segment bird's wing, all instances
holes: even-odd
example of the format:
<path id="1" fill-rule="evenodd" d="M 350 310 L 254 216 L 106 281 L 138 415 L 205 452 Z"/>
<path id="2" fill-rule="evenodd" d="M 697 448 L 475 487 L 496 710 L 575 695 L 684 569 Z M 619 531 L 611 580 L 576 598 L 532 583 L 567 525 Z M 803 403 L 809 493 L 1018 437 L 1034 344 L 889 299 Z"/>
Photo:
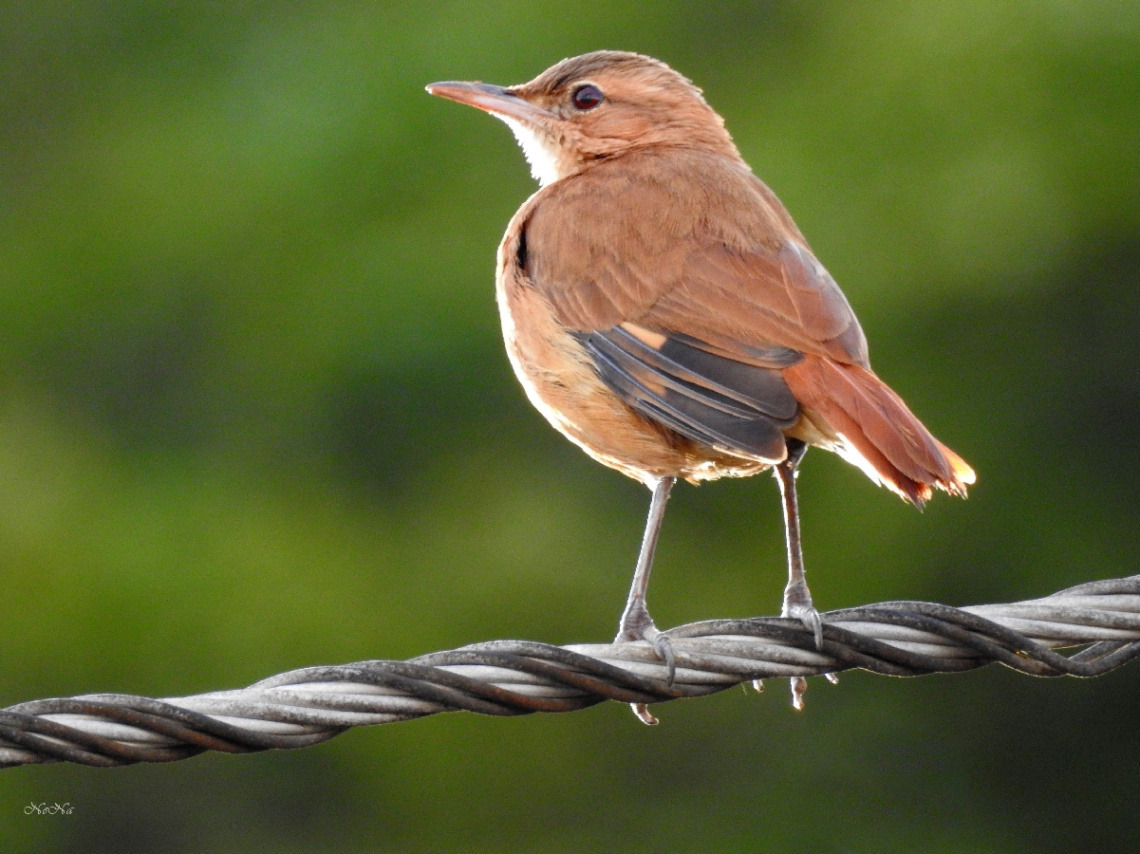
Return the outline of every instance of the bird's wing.
<path id="1" fill-rule="evenodd" d="M 815 258 L 777 198 L 743 165 L 718 156 L 674 153 L 669 156 L 627 156 L 550 186 L 535 196 L 524 223 L 525 259 L 519 259 L 528 277 L 551 304 L 561 324 L 578 331 L 605 330 L 627 320 L 667 333 L 681 333 L 730 357 L 752 362 L 754 351 L 780 347 L 824 355 L 843 363 L 867 364 L 866 343 L 853 311 L 832 277 Z"/>
<path id="2" fill-rule="evenodd" d="M 799 405 L 777 369 L 739 362 L 720 356 L 687 341 L 684 335 L 662 335 L 628 322 L 604 331 L 571 333 L 590 356 L 600 377 L 629 405 L 638 412 L 690 438 L 726 452 L 772 462 L 782 461 L 787 451 L 781 428 L 792 426 L 799 417 Z M 802 356 L 794 351 L 772 352 L 772 361 L 798 362 Z"/>
<path id="3" fill-rule="evenodd" d="M 740 249 L 721 242 L 707 241 L 688 255 L 680 282 L 662 295 L 640 320 L 647 325 L 670 329 L 679 328 L 733 357 L 748 360 L 751 351 L 773 345 L 824 356 L 842 363 L 869 364 L 865 337 L 851 308 L 832 277 L 803 244 L 790 237 L 784 239 L 778 248 L 758 247 Z"/>
<path id="4" fill-rule="evenodd" d="M 605 164 L 540 192 L 525 215 L 516 260 L 526 278 L 544 295 L 556 317 L 587 348 L 602 379 L 633 408 L 691 438 L 728 451 L 770 461 L 784 459 L 782 430 L 797 420 L 799 408 L 780 371 L 800 361 L 805 353 L 817 353 L 845 363 L 867 364 L 866 344 L 858 324 L 838 286 L 811 254 L 778 201 L 747 169 L 720 158 L 704 158 L 694 164 L 675 154 L 670 158 L 623 158 L 624 163 Z"/>

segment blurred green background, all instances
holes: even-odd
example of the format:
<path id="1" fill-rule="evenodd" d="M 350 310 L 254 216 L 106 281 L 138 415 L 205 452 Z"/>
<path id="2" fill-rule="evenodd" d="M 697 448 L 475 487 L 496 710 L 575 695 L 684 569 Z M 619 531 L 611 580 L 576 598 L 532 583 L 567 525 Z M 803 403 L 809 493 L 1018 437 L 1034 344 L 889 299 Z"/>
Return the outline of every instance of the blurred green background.
<path id="1" fill-rule="evenodd" d="M 649 493 L 582 456 L 529 408 L 503 356 L 492 287 L 494 249 L 511 214 L 535 187 L 506 127 L 476 111 L 427 97 L 422 86 L 438 79 L 527 80 L 560 58 L 606 46 L 658 55 L 702 85 L 756 171 L 779 193 L 861 316 L 877 370 L 980 475 L 968 503 L 938 498 L 920 515 L 829 454 L 809 453 L 800 481 L 809 573 L 821 609 L 906 597 L 965 604 L 1038 596 L 1084 580 L 1132 574 L 1140 562 L 1140 367 L 1140 7 L 1135 3 L 834 3 L 206 2 L 19 0 L 0 5 L 0 568 L 6 592 L 0 626 L 0 704 L 103 690 L 166 696 L 237 686 L 301 665 L 408 656 L 501 636 L 571 643 L 612 637 L 636 552 Z M 310 750 L 107 770 L 48 765 L 0 772 L 0 849 L 70 852 L 513 851 L 1075 852 L 1137 850 L 1138 673 L 1135 666 L 1091 682 L 1033 680 L 1001 670 L 907 681 L 849 673 L 836 688 L 814 679 L 805 713 L 792 712 L 784 684 L 658 708 L 663 725 L 647 729 L 616 703 L 572 715 L 503 720 L 454 715 L 348 734 Z M 678 490 L 666 522 L 651 601 L 659 625 L 776 611 L 784 573 L 777 488 L 761 477 Z M 41 800 L 73 803 L 73 815 L 25 817 L 22 807 Z"/>

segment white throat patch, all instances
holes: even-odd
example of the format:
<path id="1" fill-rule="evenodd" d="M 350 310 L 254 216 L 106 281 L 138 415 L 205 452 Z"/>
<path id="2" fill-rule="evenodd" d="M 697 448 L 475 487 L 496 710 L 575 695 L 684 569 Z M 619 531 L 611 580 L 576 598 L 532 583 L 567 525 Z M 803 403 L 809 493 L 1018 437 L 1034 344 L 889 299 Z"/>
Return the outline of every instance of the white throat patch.
<path id="1" fill-rule="evenodd" d="M 499 114 L 493 114 L 507 124 L 514 134 L 531 168 L 532 175 L 543 187 L 557 180 L 562 173 L 558 159 L 540 137 L 528 126 L 512 118 Z"/>

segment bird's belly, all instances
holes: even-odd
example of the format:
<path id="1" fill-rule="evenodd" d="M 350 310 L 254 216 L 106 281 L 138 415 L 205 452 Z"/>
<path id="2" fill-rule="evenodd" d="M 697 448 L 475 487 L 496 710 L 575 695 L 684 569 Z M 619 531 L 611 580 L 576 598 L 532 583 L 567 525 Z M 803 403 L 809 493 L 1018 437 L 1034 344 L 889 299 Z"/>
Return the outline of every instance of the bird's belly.
<path id="1" fill-rule="evenodd" d="M 531 402 L 556 429 L 598 461 L 648 484 L 663 476 L 676 476 L 695 481 L 751 474 L 768 467 L 764 463 L 729 455 L 691 440 L 634 412 L 599 378 L 588 355 L 577 340 L 555 320 L 545 299 L 528 285 L 512 281 L 499 290 L 499 302 L 505 342 L 510 361 Z"/>

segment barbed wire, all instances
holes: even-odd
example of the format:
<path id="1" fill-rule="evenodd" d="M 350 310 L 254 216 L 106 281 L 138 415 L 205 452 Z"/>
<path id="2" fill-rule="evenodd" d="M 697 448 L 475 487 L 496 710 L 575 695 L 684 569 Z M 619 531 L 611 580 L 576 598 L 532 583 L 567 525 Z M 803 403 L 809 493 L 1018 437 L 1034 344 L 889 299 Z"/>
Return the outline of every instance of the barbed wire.
<path id="1" fill-rule="evenodd" d="M 1083 584 L 1034 601 L 958 608 L 926 602 L 887 602 L 825 613 L 822 650 L 799 620 L 778 618 L 722 619 L 683 625 L 667 632 L 677 661 L 673 676 L 648 643 L 554 645 L 510 640 L 485 642 L 402 661 L 379 660 L 299 669 L 265 679 L 246 688 L 162 700 L 123 694 L 97 694 L 25 702 L 0 710 L 0 767 L 62 761 L 100 767 L 179 760 L 210 750 L 232 753 L 301 748 L 325 741 L 352 727 L 390 723 L 459 710 L 499 716 L 576 711 L 611 699 L 638 706 L 717 693 L 742 683 L 773 677 L 808 677 L 857 668 L 892 677 L 967 671 L 995 662 L 1032 676 L 1099 676 L 1140 656 L 1140 575 Z M 1056 647 L 1085 647 L 1069 657 L 1055 652 Z"/>

